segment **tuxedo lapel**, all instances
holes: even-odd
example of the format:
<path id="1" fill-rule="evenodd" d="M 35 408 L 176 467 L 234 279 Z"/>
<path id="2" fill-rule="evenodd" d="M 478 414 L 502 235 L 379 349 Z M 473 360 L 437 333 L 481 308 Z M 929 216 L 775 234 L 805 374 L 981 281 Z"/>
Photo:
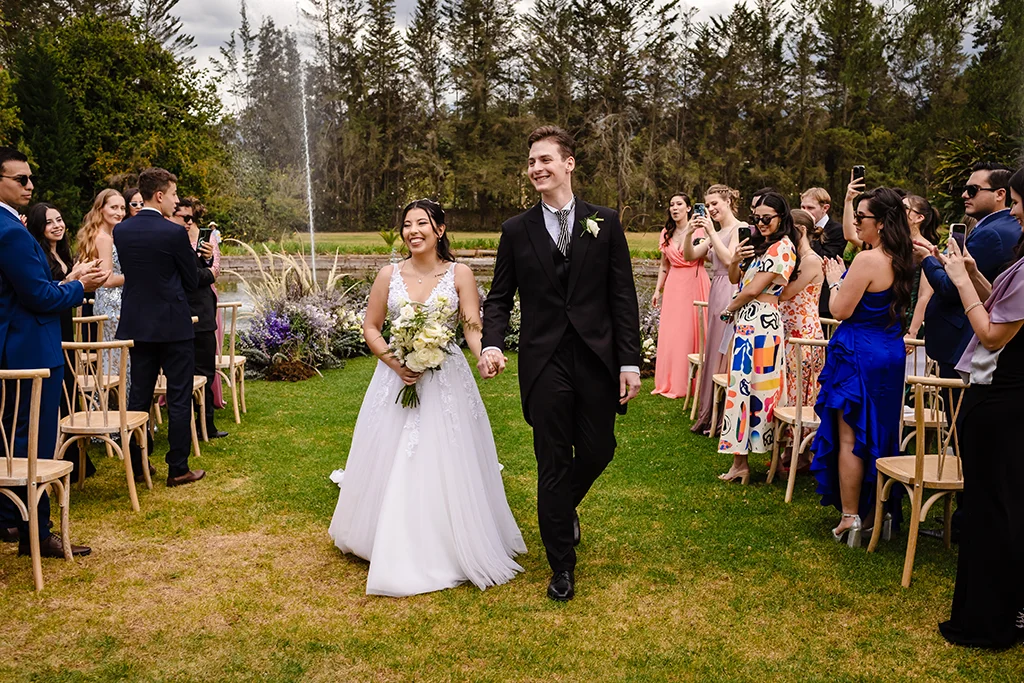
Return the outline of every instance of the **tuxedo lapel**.
<path id="1" fill-rule="evenodd" d="M 580 275 L 590 243 L 595 238 L 588 234 L 583 234 L 583 220 L 596 212 L 589 205 L 577 199 L 575 210 L 575 219 L 570 228 L 571 251 L 570 258 L 571 259 L 567 298 L 571 297 L 572 293 Z"/>
<path id="2" fill-rule="evenodd" d="M 535 253 L 542 268 L 555 288 L 564 295 L 565 291 L 560 280 L 555 271 L 552 256 L 552 242 L 544 223 L 543 210 L 539 202 L 534 208 L 527 212 L 525 217 L 526 231 L 532 243 Z"/>

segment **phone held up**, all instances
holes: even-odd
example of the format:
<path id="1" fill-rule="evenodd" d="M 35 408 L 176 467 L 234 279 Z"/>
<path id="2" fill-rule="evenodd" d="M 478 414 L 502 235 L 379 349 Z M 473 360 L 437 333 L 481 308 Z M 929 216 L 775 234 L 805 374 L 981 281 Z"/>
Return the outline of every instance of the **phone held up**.
<path id="1" fill-rule="evenodd" d="M 864 181 L 865 177 L 865 165 L 855 165 L 852 169 L 852 178 L 853 182 Z"/>
<path id="2" fill-rule="evenodd" d="M 744 240 L 748 240 L 748 244 L 752 237 L 752 228 L 746 225 L 742 225 L 737 228 L 737 244 L 742 242 Z"/>
<path id="3" fill-rule="evenodd" d="M 210 242 L 213 229 L 211 228 L 200 228 L 199 235 L 196 245 L 196 253 L 201 256 L 201 250 L 204 245 Z"/>
<path id="4" fill-rule="evenodd" d="M 693 216 L 707 217 L 707 213 L 705 204 L 701 203 L 696 203 L 693 207 Z"/>

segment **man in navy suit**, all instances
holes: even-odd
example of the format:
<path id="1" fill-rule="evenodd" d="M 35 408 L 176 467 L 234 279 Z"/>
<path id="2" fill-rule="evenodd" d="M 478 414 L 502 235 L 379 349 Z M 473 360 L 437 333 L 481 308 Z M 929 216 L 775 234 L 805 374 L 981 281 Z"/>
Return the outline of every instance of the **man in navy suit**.
<path id="1" fill-rule="evenodd" d="M 4 369 L 27 369 L 50 368 L 50 377 L 43 380 L 38 431 L 38 458 L 54 458 L 64 371 L 64 358 L 61 345 L 60 312 L 82 304 L 85 291 L 92 291 L 106 280 L 110 272 L 100 270 L 97 261 L 74 266 L 65 283 L 52 282 L 47 257 L 38 243 L 20 221 L 18 210 L 28 205 L 34 188 L 32 172 L 25 156 L 13 148 L 0 147 L 0 366 Z M 7 496 L 0 496 L 0 530 L 5 541 L 19 540 L 19 555 L 28 555 L 28 524 Z M 64 558 L 60 540 L 49 533 L 50 509 L 48 496 L 44 494 L 39 503 L 39 533 L 41 554 L 45 557 Z M 15 454 L 20 457 L 27 457 L 29 402 L 24 393 L 17 418 Z M 10 429 L 14 418 L 13 395 L 15 382 L 7 385 L 8 399 L 3 421 L 5 428 Z M 87 555 L 92 549 L 83 546 L 72 546 L 73 555 Z M 22 488 L 17 494 L 26 501 L 26 492 Z"/>
<path id="2" fill-rule="evenodd" d="M 165 459 L 168 466 L 167 487 L 194 483 L 205 476 L 204 470 L 191 470 L 188 461 L 191 446 L 190 433 L 194 368 L 193 326 L 187 295 L 199 286 L 196 254 L 190 244 L 187 233 L 170 220 L 178 203 L 176 177 L 164 169 L 152 168 L 140 173 L 139 188 L 145 206 L 138 214 L 115 227 L 113 237 L 125 279 L 122 297 L 121 317 L 116 334 L 116 338 L 135 340 L 130 352 L 132 378 L 128 410 L 149 412 L 156 382 L 161 366 L 167 379 L 168 431 L 169 449 Z M 133 441 L 130 452 L 136 472 L 141 473 L 141 450 Z"/>
<path id="3" fill-rule="evenodd" d="M 1021 235 L 1021 227 L 1009 212 L 1010 201 L 1008 182 L 1012 172 L 1004 166 L 980 161 L 972 167 L 972 172 L 962 194 L 967 215 L 979 221 L 966 240 L 965 249 L 974 259 L 980 272 L 991 282 L 1015 259 L 1014 252 Z M 959 378 L 955 368 L 973 334 L 971 326 L 967 321 L 957 288 L 950 280 L 936 255 L 924 247 L 914 246 L 917 257 L 924 257 L 922 265 L 924 273 L 935 293 L 927 305 L 925 316 L 925 347 L 928 356 L 937 361 L 940 377 Z M 952 414 L 959 396 L 955 394 L 952 401 L 946 401 L 947 418 L 952 425 Z"/>

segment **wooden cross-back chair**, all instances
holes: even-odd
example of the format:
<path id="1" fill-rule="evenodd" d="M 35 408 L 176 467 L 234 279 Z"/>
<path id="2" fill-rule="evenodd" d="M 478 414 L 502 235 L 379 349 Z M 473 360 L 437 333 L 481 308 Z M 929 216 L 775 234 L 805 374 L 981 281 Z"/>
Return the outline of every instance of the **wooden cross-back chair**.
<path id="1" fill-rule="evenodd" d="M 62 459 L 72 445 L 78 444 L 79 456 L 79 487 L 84 488 L 86 447 L 93 438 L 103 441 L 109 453 L 116 453 L 123 461 L 132 509 L 140 511 L 129 449 L 130 439 L 136 438 L 142 452 L 142 474 L 148 490 L 152 488 L 148 456 L 148 434 L 149 412 L 127 411 L 127 400 L 119 400 L 117 410 L 110 410 L 107 403 L 92 401 L 84 386 L 97 381 L 96 373 L 101 371 L 105 361 L 109 366 L 113 361 L 111 351 L 120 350 L 117 366 L 119 384 L 124 387 L 127 369 L 128 350 L 134 345 L 131 340 L 62 343 L 68 363 L 75 369 L 74 397 L 68 397 L 68 403 L 76 408 L 60 421 L 58 440 L 57 458 Z M 91 364 L 85 360 L 89 353 L 99 353 L 100 362 Z M 112 438 L 115 433 L 121 437 L 119 443 Z"/>
<path id="2" fill-rule="evenodd" d="M 0 420 L 0 436 L 2 436 L 4 460 L 0 468 L 0 494 L 7 496 L 19 511 L 23 521 L 28 522 L 30 555 L 35 589 L 41 592 L 43 585 L 39 531 L 39 500 L 51 488 L 56 489 L 56 498 L 61 510 L 60 536 L 65 559 L 72 561 L 69 521 L 69 511 L 72 464 L 64 461 L 39 457 L 38 448 L 42 380 L 51 376 L 48 369 L 26 370 L 0 370 L 0 415 L 10 416 L 10 420 Z M 27 424 L 18 424 L 24 401 L 29 405 Z M 13 488 L 25 488 L 27 493 L 25 502 L 13 492 Z M 19 430 L 26 436 L 21 447 L 16 438 Z"/>
<path id="3" fill-rule="evenodd" d="M 799 352 L 796 367 L 796 404 L 792 406 L 777 406 L 773 412 L 774 432 L 774 440 L 771 464 L 767 477 L 767 483 L 772 483 L 781 459 L 780 454 L 783 431 L 786 426 L 792 426 L 791 453 L 785 502 L 790 504 L 794 492 L 799 456 L 809 445 L 820 425 L 820 419 L 814 409 L 819 386 L 815 383 L 814 394 L 809 404 L 805 404 L 803 388 L 804 381 L 803 366 L 805 347 L 811 349 L 819 347 L 827 350 L 829 342 L 825 340 L 790 338 L 785 343 L 795 346 Z"/>
<path id="4" fill-rule="evenodd" d="M 951 547 L 952 494 L 963 489 L 963 475 L 956 432 L 956 421 L 963 399 L 962 390 L 953 410 L 953 423 L 947 431 L 944 421 L 937 426 L 936 453 L 928 453 L 925 419 L 926 391 L 962 389 L 966 386 L 962 380 L 933 377 L 909 376 L 906 381 L 914 388 L 915 434 L 920 435 L 915 441 L 915 454 L 879 458 L 876 462 L 877 471 L 875 521 L 867 552 L 874 552 L 882 533 L 883 505 L 889 497 L 892 486 L 897 483 L 903 485 L 910 497 L 910 525 L 901 585 L 906 588 L 910 585 L 920 525 L 935 502 L 944 498 L 944 539 L 947 550 Z M 926 491 L 934 492 L 925 500 Z"/>
<path id="5" fill-rule="evenodd" d="M 683 405 L 684 414 L 689 404 L 691 406 L 690 417 L 691 421 L 695 419 L 698 408 L 699 396 L 699 389 L 704 358 L 708 301 L 695 301 L 694 305 L 697 315 L 698 351 L 687 355 L 688 365 L 687 392 Z"/>
<path id="6" fill-rule="evenodd" d="M 228 383 L 231 393 L 235 422 L 241 424 L 240 413 L 246 413 L 245 380 L 245 356 L 238 354 L 236 349 L 237 329 L 237 318 L 241 303 L 237 302 L 218 303 L 218 309 L 224 310 L 230 320 L 228 333 L 228 354 L 223 354 L 223 348 L 219 349 L 216 363 L 217 373 Z"/>
<path id="7" fill-rule="evenodd" d="M 825 340 L 829 340 L 837 327 L 841 324 L 841 321 L 832 318 L 822 317 L 820 320 Z"/>

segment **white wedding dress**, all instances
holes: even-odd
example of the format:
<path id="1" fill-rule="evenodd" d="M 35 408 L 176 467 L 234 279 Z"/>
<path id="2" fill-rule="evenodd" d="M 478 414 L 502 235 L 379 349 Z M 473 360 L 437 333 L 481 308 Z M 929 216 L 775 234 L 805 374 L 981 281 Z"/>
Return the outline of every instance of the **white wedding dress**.
<path id="1" fill-rule="evenodd" d="M 446 589 L 468 581 L 482 589 L 507 582 L 523 568 L 512 559 L 527 549 L 506 500 L 490 424 L 473 375 L 462 351 L 453 345 L 440 369 L 423 375 L 417 385 L 420 402 L 416 408 L 403 408 L 395 401 L 404 386 L 395 372 L 380 361 L 370 382 L 356 423 L 346 469 L 331 476 L 342 487 L 329 532 L 338 548 L 370 561 L 366 594 L 405 596 Z M 453 326 L 458 323 L 458 304 L 453 265 L 438 282 L 426 303 L 435 306 L 439 295 L 446 296 Z M 391 278 L 388 299 L 388 317 L 393 320 L 410 297 L 396 265 Z"/>

